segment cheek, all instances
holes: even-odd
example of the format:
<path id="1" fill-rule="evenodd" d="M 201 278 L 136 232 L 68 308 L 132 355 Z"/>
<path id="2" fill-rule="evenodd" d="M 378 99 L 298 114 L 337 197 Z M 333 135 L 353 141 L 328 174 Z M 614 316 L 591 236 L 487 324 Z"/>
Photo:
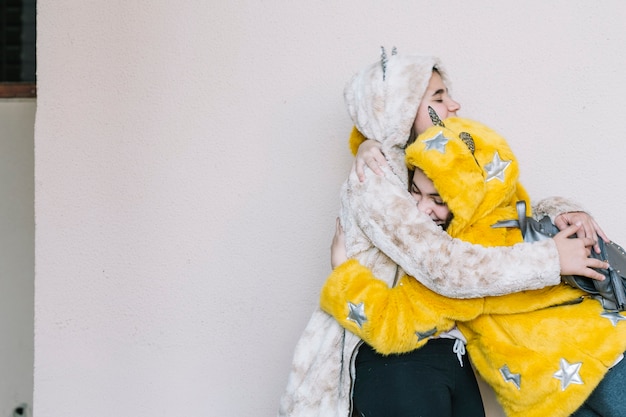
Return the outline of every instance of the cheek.
<path id="1" fill-rule="evenodd" d="M 432 103 L 431 106 L 442 120 L 446 119 L 448 116 L 448 108 L 442 103 Z"/>
<path id="2" fill-rule="evenodd" d="M 424 115 L 423 113 L 418 113 L 418 115 L 416 119 L 414 124 L 414 128 L 416 132 L 418 135 L 422 133 L 426 130 L 433 125 L 431 120 L 428 114 Z"/>
<path id="3" fill-rule="evenodd" d="M 448 216 L 450 212 L 448 208 L 446 207 L 441 206 L 437 206 L 436 210 L 436 214 L 439 219 L 443 220 L 447 219 Z"/>
<path id="4" fill-rule="evenodd" d="M 424 106 L 419 109 L 414 125 L 414 127 L 418 135 L 422 133 L 429 128 L 433 126 L 433 123 L 428 112 L 428 106 Z M 442 103 L 432 102 L 428 105 L 433 108 L 441 120 L 446 119 L 449 113 L 447 107 Z"/>

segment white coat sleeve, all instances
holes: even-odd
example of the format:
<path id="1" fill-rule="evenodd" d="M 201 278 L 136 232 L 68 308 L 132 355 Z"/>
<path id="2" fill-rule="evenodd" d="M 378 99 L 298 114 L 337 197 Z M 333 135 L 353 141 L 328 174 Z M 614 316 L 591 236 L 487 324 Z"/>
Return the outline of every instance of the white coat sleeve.
<path id="1" fill-rule="evenodd" d="M 552 239 L 534 243 L 518 244 L 513 246 L 488 248 L 452 238 L 428 217 L 417 210 L 415 202 L 396 176 L 386 169 L 384 176 L 378 176 L 366 168 L 366 179 L 361 183 L 353 172 L 344 185 L 342 199 L 342 214 L 351 213 L 351 220 L 369 240 L 371 244 L 383 252 L 410 275 L 435 292 L 452 298 L 469 298 L 504 294 L 555 285 L 560 282 L 560 269 L 558 252 Z M 361 248 L 352 248 L 357 251 Z"/>

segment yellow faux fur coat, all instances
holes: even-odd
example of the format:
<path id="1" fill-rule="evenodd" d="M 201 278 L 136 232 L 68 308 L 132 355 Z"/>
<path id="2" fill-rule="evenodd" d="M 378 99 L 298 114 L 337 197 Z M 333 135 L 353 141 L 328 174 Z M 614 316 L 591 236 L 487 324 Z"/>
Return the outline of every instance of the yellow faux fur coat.
<path id="1" fill-rule="evenodd" d="M 452 299 L 436 294 L 409 276 L 402 277 L 396 287 L 391 288 L 354 259 L 335 269 L 322 289 L 321 308 L 332 315 L 344 326 L 383 354 L 407 352 L 423 346 L 430 338 L 458 326 L 468 340 L 467 347 L 476 369 L 493 388 L 507 415 L 525 417 L 568 416 L 581 405 L 626 348 L 626 324 L 621 314 L 603 311 L 599 302 L 564 284 L 502 296 L 466 299 Z M 529 198 L 518 181 L 519 171 L 516 158 L 502 137 L 482 124 L 462 118 L 445 119 L 445 127 L 434 126 L 419 136 L 417 141 L 407 148 L 407 165 L 423 169 L 455 216 L 447 229 L 451 236 L 487 246 L 513 245 L 523 241 L 519 229 L 490 227 L 497 221 L 517 218 L 515 203 Z M 469 276 L 480 273 L 480 265 L 474 265 L 466 271 Z M 461 140 L 460 132 L 470 133 L 471 139 Z M 473 154 L 466 143 L 471 141 L 475 150 Z"/>

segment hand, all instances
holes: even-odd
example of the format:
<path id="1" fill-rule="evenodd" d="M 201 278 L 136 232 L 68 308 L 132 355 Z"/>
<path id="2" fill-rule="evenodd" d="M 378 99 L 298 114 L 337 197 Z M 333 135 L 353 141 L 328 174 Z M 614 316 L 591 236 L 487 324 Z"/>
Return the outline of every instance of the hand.
<path id="1" fill-rule="evenodd" d="M 578 223 L 569 226 L 554 236 L 554 240 L 559 254 L 561 275 L 579 275 L 598 280 L 603 280 L 604 276 L 591 268 L 603 269 L 607 269 L 609 266 L 608 262 L 605 262 L 589 257 L 592 246 L 595 244 L 596 240 L 590 237 L 570 238 L 570 236 L 576 235 L 582 227 L 582 223 Z"/>
<path id="2" fill-rule="evenodd" d="M 345 235 L 339 219 L 338 217 L 336 220 L 336 228 L 331 245 L 331 265 L 333 269 L 340 265 L 348 260 L 346 247 L 345 242 Z"/>
<path id="3" fill-rule="evenodd" d="M 600 254 L 600 249 L 597 242 L 598 236 L 608 243 L 610 240 L 595 220 L 588 213 L 582 212 L 571 212 L 567 213 L 562 213 L 555 218 L 555 225 L 561 230 L 563 230 L 569 226 L 580 222 L 582 226 L 576 234 L 580 238 L 586 237 L 594 240 L 594 249 L 596 253 Z"/>
<path id="4" fill-rule="evenodd" d="M 379 142 L 369 139 L 360 144 L 353 166 L 354 171 L 355 170 L 358 177 L 361 182 L 365 181 L 364 170 L 364 166 L 367 165 L 376 175 L 383 175 L 381 167 L 388 166 L 387 162 L 381 150 Z"/>

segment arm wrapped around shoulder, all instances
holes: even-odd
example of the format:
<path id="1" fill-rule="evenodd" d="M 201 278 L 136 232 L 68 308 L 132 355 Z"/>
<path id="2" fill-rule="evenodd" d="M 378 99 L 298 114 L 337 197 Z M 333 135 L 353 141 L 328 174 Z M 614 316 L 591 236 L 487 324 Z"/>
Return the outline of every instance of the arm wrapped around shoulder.
<path id="1" fill-rule="evenodd" d="M 346 184 L 342 202 L 344 218 L 350 218 L 359 233 L 360 242 L 366 241 L 384 253 L 409 274 L 435 292 L 454 298 L 470 298 L 504 294 L 554 285 L 560 283 L 560 271 L 559 256 L 555 243 L 550 241 L 504 247 L 484 247 L 452 238 L 428 217 L 418 211 L 411 196 L 387 169 L 385 176 L 378 176 L 366 170 L 367 179 L 362 183 L 351 176 Z"/>

